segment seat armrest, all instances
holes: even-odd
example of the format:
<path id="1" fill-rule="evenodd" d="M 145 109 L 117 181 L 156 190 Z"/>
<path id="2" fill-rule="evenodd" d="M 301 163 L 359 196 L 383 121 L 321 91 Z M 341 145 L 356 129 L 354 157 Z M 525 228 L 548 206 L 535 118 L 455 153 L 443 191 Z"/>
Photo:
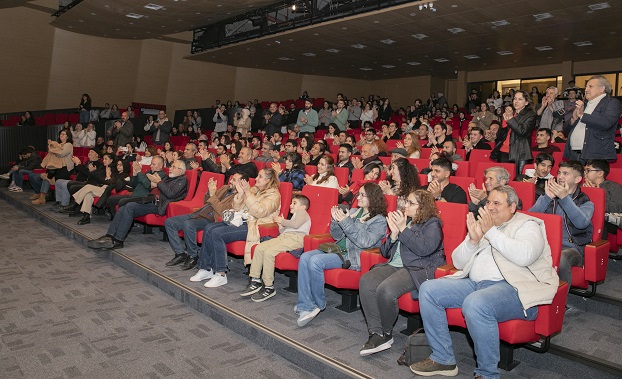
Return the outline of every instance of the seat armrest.
<path id="1" fill-rule="evenodd" d="M 313 250 L 316 250 L 321 243 L 330 242 L 336 242 L 328 232 L 324 234 L 308 235 L 304 237 L 304 250 L 305 252 Z"/>
<path id="2" fill-rule="evenodd" d="M 273 237 L 277 237 L 279 234 L 279 227 L 277 223 L 265 223 L 267 224 L 262 224 L 258 225 L 259 232 L 261 237 L 269 236 Z"/>
<path id="3" fill-rule="evenodd" d="M 538 315 L 535 321 L 534 328 L 536 333 L 544 337 L 550 336 L 554 334 L 559 333 L 562 329 L 568 292 L 568 284 L 564 281 L 560 280 L 558 288 L 551 304 L 538 306 Z"/>
<path id="4" fill-rule="evenodd" d="M 386 262 L 388 260 L 380 254 L 380 249 L 378 248 L 371 249 L 363 250 L 360 255 L 360 263 L 361 273 L 364 274 L 370 270 L 373 266 L 377 264 Z"/>
<path id="5" fill-rule="evenodd" d="M 460 270 L 456 269 L 453 265 L 445 265 L 437 268 L 435 272 L 435 278 L 439 278 L 445 276 L 447 276 L 453 274 Z"/>
<path id="6" fill-rule="evenodd" d="M 584 251 L 584 277 L 587 282 L 600 282 L 605 280 L 609 257 L 610 242 L 602 239 L 601 240 L 595 241 L 585 246 Z"/>

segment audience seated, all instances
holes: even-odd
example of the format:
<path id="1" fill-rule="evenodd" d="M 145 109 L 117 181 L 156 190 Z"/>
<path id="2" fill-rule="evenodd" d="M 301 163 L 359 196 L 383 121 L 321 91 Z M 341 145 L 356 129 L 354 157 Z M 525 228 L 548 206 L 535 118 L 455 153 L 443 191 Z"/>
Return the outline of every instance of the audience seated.
<path id="1" fill-rule="evenodd" d="M 453 170 L 451 161 L 442 157 L 431 162 L 431 169 L 430 173 L 432 179 L 427 186 L 426 189 L 431 192 L 437 201 L 442 201 L 467 204 L 467 199 L 466 192 L 459 186 L 449 182 L 449 178 Z"/>
<path id="2" fill-rule="evenodd" d="M 278 215 L 280 204 L 280 194 L 278 190 L 279 182 L 276 173 L 270 168 L 265 168 L 258 173 L 255 185 L 252 189 L 247 181 L 240 179 L 235 183 L 236 191 L 233 201 L 232 210 L 247 213 L 247 221 L 238 225 L 225 222 L 218 222 L 208 223 L 203 230 L 203 243 L 200 250 L 198 263 L 199 271 L 189 279 L 194 282 L 207 281 L 204 286 L 208 288 L 216 288 L 227 284 L 227 278 L 226 273 L 228 269 L 226 244 L 231 242 L 247 240 L 244 255 L 244 264 L 248 266 L 251 262 L 251 246 L 259 242 L 259 225 L 273 222 L 273 216 Z"/>
<path id="3" fill-rule="evenodd" d="M 292 183 L 293 191 L 301 191 L 303 186 L 305 185 L 305 171 L 300 154 L 293 152 L 284 155 L 285 161 L 285 169 L 281 169 L 281 164 L 275 162 L 271 164 L 271 168 L 277 173 L 280 182 L 288 182 Z"/>
<path id="4" fill-rule="evenodd" d="M 23 176 L 32 174 L 34 170 L 41 167 L 41 160 L 34 148 L 28 146 L 20 151 L 17 161 L 15 163 L 7 173 L 0 175 L 0 179 L 10 180 L 9 191 L 16 192 L 23 192 Z"/>
<path id="5" fill-rule="evenodd" d="M 622 213 L 622 186 L 618 183 L 607 180 L 611 168 L 608 161 L 595 159 L 593 160 L 588 160 L 585 166 L 584 173 L 584 187 L 592 187 L 603 188 L 605 191 L 606 209 L 605 207 L 606 219 L 608 214 L 618 214 Z M 603 238 L 607 238 L 608 233 L 616 234 L 620 225 L 607 221 L 603 230 Z"/>
<path id="6" fill-rule="evenodd" d="M 586 195 L 582 193 L 579 185 L 583 177 L 583 166 L 577 161 L 565 161 L 560 163 L 557 179 L 548 179 L 545 184 L 545 193 L 540 197 L 529 211 L 562 215 L 563 226 L 562 230 L 563 236 L 563 247 L 561 255 L 559 271 L 559 278 L 568 283 L 572 283 L 572 266 L 583 266 L 583 248 L 592 241 L 593 228 L 591 219 L 594 211 L 594 205 Z"/>
<path id="7" fill-rule="evenodd" d="M 46 200 L 46 195 L 54 181 L 58 179 L 69 179 L 70 173 L 74 166 L 74 162 L 72 158 L 73 151 L 72 138 L 70 131 L 66 129 L 62 129 L 59 133 L 58 141 L 48 140 L 48 153 L 43 159 L 40 166 L 46 169 L 46 173 L 32 173 L 28 175 L 28 179 L 35 193 L 30 198 L 33 204 L 38 205 L 45 204 Z"/>
<path id="8" fill-rule="evenodd" d="M 551 155 L 555 152 L 560 152 L 561 150 L 560 148 L 554 145 L 550 145 L 549 143 L 552 137 L 551 130 L 552 129 L 540 127 L 536 134 L 536 145 L 532 146 L 531 150 L 535 152 L 543 152 Z"/>
<path id="9" fill-rule="evenodd" d="M 112 249 L 122 248 L 125 240 L 132 226 L 135 217 L 142 216 L 149 214 L 155 214 L 164 215 L 169 203 L 181 200 L 185 198 L 188 191 L 188 183 L 185 174 L 186 169 L 184 163 L 178 160 L 172 165 L 168 176 L 163 179 L 154 174 L 154 180 L 157 184 L 158 194 L 154 194 L 153 198 L 148 202 L 131 202 L 120 208 L 118 212 L 114 217 L 106 235 L 94 240 L 88 242 L 87 246 L 94 249 Z"/>
<path id="10" fill-rule="evenodd" d="M 274 286 L 275 258 L 278 254 L 284 251 L 291 251 L 303 248 L 304 236 L 309 234 L 311 226 L 311 220 L 307 210 L 310 203 L 308 198 L 303 195 L 293 195 L 290 207 L 290 211 L 292 215 L 291 219 L 287 219 L 280 215 L 273 217 L 274 222 L 278 224 L 280 236 L 261 243 L 255 246 L 249 274 L 250 280 L 249 284 L 241 294 L 241 296 L 250 296 L 252 301 L 259 302 L 272 298 L 276 293 Z"/>
<path id="11" fill-rule="evenodd" d="M 381 256 L 388 258 L 388 262 L 376 265 L 361 277 L 359 286 L 360 300 L 369 333 L 369 339 L 359 353 L 362 357 L 390 348 L 393 342 L 392 331 L 398 315 L 398 298 L 409 291 L 413 299 L 417 299 L 419 288 L 423 282 L 434 279 L 434 270 L 445 263 L 442 226 L 433 196 L 425 190 L 412 189 L 405 199 L 403 211 L 390 212 L 387 216 L 387 222 L 390 232 L 380 249 Z"/>
<path id="12" fill-rule="evenodd" d="M 307 324 L 321 312 L 326 306 L 326 300 L 324 290 L 324 271 L 333 268 L 346 268 L 352 270 L 360 270 L 359 257 L 361 251 L 370 248 L 379 247 L 386 232 L 387 224 L 385 216 L 387 205 L 385 198 L 379 186 L 373 183 L 365 183 L 358 193 L 358 208 L 354 208 L 347 212 L 336 206 L 331 209 L 332 217 L 330 232 L 340 250 L 336 253 L 326 253 L 321 250 L 314 250 L 303 253 L 298 266 L 298 302 L 294 310 L 298 315 L 297 324 L 301 327 Z"/>
<path id="13" fill-rule="evenodd" d="M 240 151 L 237 158 L 238 162 L 237 164 L 234 164 L 232 159 L 228 155 L 223 155 L 220 159 L 221 167 L 221 171 L 225 176 L 225 183 L 234 174 L 240 172 L 246 174 L 247 177 L 252 178 L 256 178 L 258 174 L 257 166 L 252 162 L 252 156 L 253 152 L 251 148 L 247 147 L 243 147 Z"/>
<path id="14" fill-rule="evenodd" d="M 479 213 L 479 209 L 485 207 L 488 200 L 488 193 L 495 188 L 502 185 L 508 185 L 510 178 L 510 173 L 504 168 L 496 166 L 487 168 L 484 172 L 485 179 L 483 189 L 478 189 L 473 183 L 469 187 L 470 200 L 468 204 L 468 208 L 476 217 Z M 522 209 L 519 198 L 518 210 Z"/>
<path id="15" fill-rule="evenodd" d="M 195 267 L 198 263 L 198 259 L 199 247 L 197 241 L 197 232 L 203 230 L 209 223 L 218 222 L 224 211 L 231 208 L 233 203 L 233 199 L 237 189 L 236 185 L 240 180 L 248 181 L 248 177 L 243 173 L 237 173 L 231 176 L 229 183 L 224 185 L 220 188 L 216 188 L 216 179 L 210 178 L 208 182 L 208 190 L 205 195 L 205 205 L 199 209 L 189 214 L 171 217 L 167 218 L 164 224 L 170 246 L 174 253 L 174 257 L 164 265 L 169 266 L 174 266 L 182 264 L 181 270 L 189 270 Z M 184 232 L 184 241 L 182 242 L 178 231 Z"/>
<path id="16" fill-rule="evenodd" d="M 540 196 L 544 194 L 546 182 L 554 176 L 551 174 L 551 170 L 555 162 L 553 157 L 546 153 L 539 153 L 536 157 L 533 169 L 527 168 L 524 174 L 517 175 L 515 179 L 517 181 L 530 182 L 535 184 L 535 200 L 537 201 Z"/>
<path id="17" fill-rule="evenodd" d="M 411 164 L 406 158 L 398 158 L 388 166 L 387 180 L 383 180 L 378 183 L 385 195 L 393 195 L 403 199 L 411 192 L 416 189 L 421 189 L 417 168 Z"/>
<path id="18" fill-rule="evenodd" d="M 338 204 L 345 203 L 352 206 L 353 201 L 357 198 L 359 190 L 365 183 L 370 182 L 374 182 L 378 180 L 380 176 L 381 168 L 379 165 L 373 163 L 366 166 L 363 170 L 364 175 L 362 180 L 357 180 L 352 182 L 348 185 L 339 187 L 339 191 Z"/>
<path id="19" fill-rule="evenodd" d="M 425 281 L 419 289 L 419 301 L 425 333 L 432 352 L 429 358 L 409 366 L 416 375 L 430 376 L 435 375 L 454 376 L 458 373 L 447 322 L 446 308 L 461 308 L 473 342 L 477 363 L 474 376 L 487 378 L 500 377 L 498 365 L 500 358 L 498 323 L 513 319 L 534 320 L 537 315 L 537 304 L 551 304 L 558 287 L 559 279 L 552 265 L 551 250 L 546 238 L 545 226 L 541 220 L 516 212 L 519 198 L 510 186 L 499 186 L 491 191 L 486 207 L 480 209 L 478 219 L 470 212 L 467 216 L 468 233 L 464 241 L 452 254 L 453 265 L 460 270 L 450 277 Z"/>
<path id="20" fill-rule="evenodd" d="M 319 157 L 319 162 L 317 165 L 317 170 L 316 174 L 312 175 L 306 175 L 304 180 L 307 185 L 319 186 L 338 189 L 339 185 L 336 177 L 334 174 L 334 161 L 332 157 L 328 155 L 323 155 Z"/>

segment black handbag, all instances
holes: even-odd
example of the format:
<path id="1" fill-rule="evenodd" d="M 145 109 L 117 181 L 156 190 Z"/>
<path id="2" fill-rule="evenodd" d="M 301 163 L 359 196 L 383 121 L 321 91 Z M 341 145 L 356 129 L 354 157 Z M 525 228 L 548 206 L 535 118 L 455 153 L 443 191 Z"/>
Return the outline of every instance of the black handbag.
<path id="1" fill-rule="evenodd" d="M 407 338 L 404 350 L 401 356 L 397 359 L 397 363 L 401 365 L 409 366 L 415 363 L 423 361 L 431 355 L 432 351 L 428 344 L 423 328 L 420 328 L 416 330 L 409 336 Z"/>

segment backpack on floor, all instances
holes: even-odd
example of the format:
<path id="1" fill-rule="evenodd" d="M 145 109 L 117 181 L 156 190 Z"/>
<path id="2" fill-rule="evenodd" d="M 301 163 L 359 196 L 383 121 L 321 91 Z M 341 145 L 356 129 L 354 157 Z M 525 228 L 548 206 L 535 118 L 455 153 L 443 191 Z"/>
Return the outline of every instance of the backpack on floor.
<path id="1" fill-rule="evenodd" d="M 409 366 L 415 363 L 422 361 L 431 355 L 432 351 L 428 344 L 423 328 L 419 328 L 413 332 L 409 337 L 408 335 L 405 345 L 404 350 L 401 356 L 397 359 L 397 363 L 401 365 Z"/>

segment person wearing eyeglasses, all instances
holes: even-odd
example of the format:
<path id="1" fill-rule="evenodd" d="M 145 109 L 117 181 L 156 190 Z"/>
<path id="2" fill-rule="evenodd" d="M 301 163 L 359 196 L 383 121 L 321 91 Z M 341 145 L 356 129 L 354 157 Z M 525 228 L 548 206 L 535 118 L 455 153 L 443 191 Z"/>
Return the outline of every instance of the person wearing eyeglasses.
<path id="1" fill-rule="evenodd" d="M 618 183 L 607 180 L 610 170 L 610 164 L 605 160 L 591 160 L 587 161 L 584 171 L 584 187 L 595 187 L 604 189 L 606 202 L 605 213 L 605 227 L 603 231 L 603 239 L 607 238 L 608 233 L 616 234 L 619 223 L 619 216 L 614 216 L 622 214 L 622 186 Z"/>
<path id="2" fill-rule="evenodd" d="M 180 160 L 176 160 L 171 166 L 168 176 L 162 179 L 157 175 L 151 177 L 156 184 L 157 191 L 152 191 L 153 201 L 144 204 L 136 202 L 129 203 L 119 209 L 105 235 L 95 240 L 88 241 L 87 246 L 94 249 L 111 249 L 122 248 L 125 240 L 132 226 L 134 218 L 150 214 L 165 215 L 169 202 L 174 202 L 182 200 L 186 197 L 188 190 L 188 182 L 185 175 L 186 167 L 185 163 Z"/>
<path id="3" fill-rule="evenodd" d="M 369 334 L 369 339 L 360 352 L 360 356 L 367 356 L 390 348 L 393 342 L 392 333 L 393 327 L 398 315 L 398 298 L 404 294 L 410 292 L 412 299 L 418 299 L 418 290 L 421 283 L 434 278 L 435 269 L 445 263 L 442 225 L 434 198 L 429 192 L 420 189 L 411 191 L 405 200 L 403 209 L 391 212 L 386 216 L 390 232 L 379 250 L 382 256 L 389 259 L 387 263 L 375 265 L 372 269 L 361 277 L 359 288 L 361 303 Z"/>

